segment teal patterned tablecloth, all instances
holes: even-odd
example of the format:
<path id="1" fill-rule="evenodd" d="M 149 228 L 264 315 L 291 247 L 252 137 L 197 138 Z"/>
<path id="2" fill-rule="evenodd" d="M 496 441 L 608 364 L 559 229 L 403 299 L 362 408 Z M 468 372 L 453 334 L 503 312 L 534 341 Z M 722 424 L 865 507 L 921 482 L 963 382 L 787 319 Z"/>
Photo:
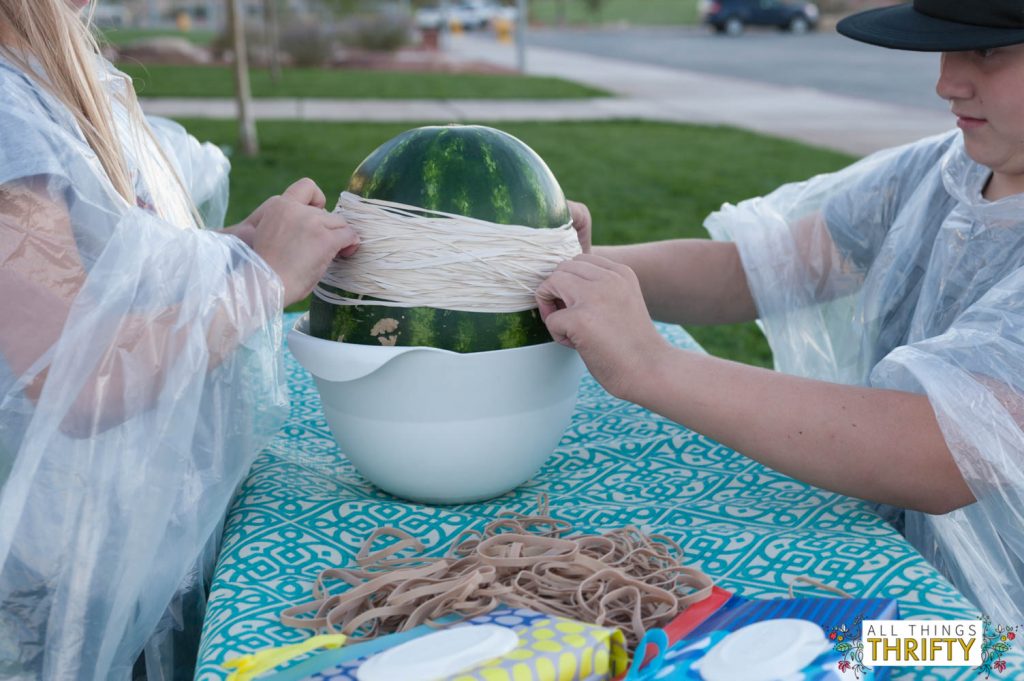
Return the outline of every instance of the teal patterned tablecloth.
<path id="1" fill-rule="evenodd" d="M 207 681 L 227 676 L 220 663 L 238 654 L 303 640 L 309 633 L 280 625 L 277 615 L 288 606 L 308 598 L 312 581 L 321 569 L 349 564 L 366 537 L 376 528 L 388 524 L 411 532 L 440 554 L 462 530 L 482 527 L 504 509 L 533 512 L 539 492 L 549 496 L 552 513 L 591 533 L 632 524 L 669 535 L 684 547 L 686 560 L 712 576 L 718 585 L 752 598 L 785 596 L 794 577 L 809 576 L 860 597 L 897 598 L 904 618 L 976 619 L 978 612 L 895 531 L 862 502 L 816 489 L 770 470 L 721 445 L 635 405 L 612 398 L 588 374 L 581 383 L 577 408 L 558 449 L 535 477 L 511 493 L 487 502 L 447 507 L 433 507 L 400 501 L 367 484 L 340 452 L 326 424 L 312 377 L 286 354 L 292 414 L 274 441 L 259 455 L 229 511 L 202 636 L 196 677 Z M 679 327 L 661 326 L 662 333 L 678 346 L 700 349 Z M 938 678 L 937 671 L 894 673 L 894 678 Z M 974 671 L 961 669 L 940 677 L 976 678 Z M 286 330 L 295 319 L 286 315 Z"/>

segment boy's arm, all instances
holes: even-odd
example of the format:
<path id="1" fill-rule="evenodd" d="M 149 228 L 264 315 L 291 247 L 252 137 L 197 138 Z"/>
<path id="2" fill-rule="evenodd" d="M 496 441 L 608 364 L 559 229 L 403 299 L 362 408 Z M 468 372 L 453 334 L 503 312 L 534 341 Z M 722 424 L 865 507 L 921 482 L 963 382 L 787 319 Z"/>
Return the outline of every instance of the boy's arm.
<path id="1" fill-rule="evenodd" d="M 704 325 L 737 323 L 757 319 L 757 312 L 735 244 L 704 239 L 683 239 L 622 246 L 594 247 L 593 253 L 630 267 L 637 274 L 650 316 L 659 321 L 681 324 Z"/>
<path id="2" fill-rule="evenodd" d="M 578 350 L 593 376 L 612 394 L 638 404 L 707 435 L 768 466 L 809 483 L 844 494 L 932 513 L 944 513 L 975 501 L 951 455 L 927 398 L 913 393 L 842 385 L 794 377 L 674 348 L 659 335 L 645 309 L 639 278 L 630 268 L 591 253 L 562 264 L 538 289 L 538 305 L 554 339 Z"/>
<path id="3" fill-rule="evenodd" d="M 737 247 L 734 243 L 704 239 L 682 239 L 632 245 L 593 247 L 593 253 L 629 267 L 637 274 L 651 318 L 659 321 L 689 325 L 728 324 L 755 320 L 759 315 Z M 802 277 L 811 287 L 806 296 L 807 303 L 822 302 L 849 293 L 860 285 L 862 277 L 837 250 L 823 216 L 819 212 L 807 216 L 792 226 L 796 258 L 792 266 L 803 269 Z"/>
<path id="4" fill-rule="evenodd" d="M 818 487 L 856 497 L 941 515 L 976 501 L 949 450 L 927 397 L 915 393 L 838 384 L 801 378 L 666 346 L 650 356 L 646 370 L 623 397 L 694 429 L 774 469 Z"/>

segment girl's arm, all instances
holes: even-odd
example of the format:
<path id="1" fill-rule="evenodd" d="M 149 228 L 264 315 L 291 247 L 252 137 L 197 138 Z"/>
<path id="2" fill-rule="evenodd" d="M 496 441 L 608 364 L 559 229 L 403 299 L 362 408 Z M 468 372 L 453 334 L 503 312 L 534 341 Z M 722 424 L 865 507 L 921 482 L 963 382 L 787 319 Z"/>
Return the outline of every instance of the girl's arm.
<path id="1" fill-rule="evenodd" d="M 164 385 L 164 372 L 193 340 L 198 324 L 205 338 L 206 370 L 219 366 L 250 333 L 263 326 L 278 309 L 307 295 L 330 260 L 338 254 L 348 255 L 356 248 L 357 238 L 341 217 L 322 211 L 322 195 L 310 180 L 301 180 L 260 207 L 247 221 L 261 227 L 254 241 L 256 253 L 245 252 L 252 265 L 225 272 L 218 290 L 198 309 L 188 312 L 169 300 L 149 306 L 142 300 L 134 313 L 114 315 L 107 323 L 111 332 L 107 340 L 89 339 L 95 343 L 105 343 L 93 372 L 80 389 L 63 427 L 67 434 L 88 433 L 92 427 L 103 430 L 149 407 Z M 101 296 L 105 293 L 89 286 L 87 272 L 79 257 L 68 207 L 46 189 L 45 177 L 0 185 L 0 309 L 0 352 L 16 376 L 24 376 L 59 341 L 75 301 L 85 305 L 81 296 Z M 27 396 L 38 401 L 48 376 L 44 367 L 25 386 Z M 197 240 L 212 238 L 200 233 L 167 232 L 176 238 Z M 182 247 L 225 259 L 223 252 L 204 251 L 200 242 Z M 265 301 L 277 300 L 276 311 L 264 308 Z M 189 274 L 183 271 L 181 285 L 187 288 Z M 118 229 L 143 229 L 129 223 Z M 158 256 L 140 253 L 138 258 Z"/>
<path id="2" fill-rule="evenodd" d="M 252 249 L 254 244 L 255 234 L 255 227 L 248 219 L 232 226 L 222 228 L 217 232 L 223 235 L 235 236 Z"/>

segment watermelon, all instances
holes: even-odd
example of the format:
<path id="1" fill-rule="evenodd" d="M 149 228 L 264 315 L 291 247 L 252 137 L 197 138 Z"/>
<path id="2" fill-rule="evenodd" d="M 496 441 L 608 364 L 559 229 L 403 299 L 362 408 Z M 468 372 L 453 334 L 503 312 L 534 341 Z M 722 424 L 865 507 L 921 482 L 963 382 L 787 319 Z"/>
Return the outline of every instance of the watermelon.
<path id="1" fill-rule="evenodd" d="M 427 126 L 404 132 L 373 151 L 354 172 L 347 189 L 356 195 L 480 219 L 499 224 L 516 224 L 539 228 L 555 228 L 569 222 L 568 206 L 560 186 L 543 160 L 523 142 L 500 130 L 478 125 Z M 310 309 L 310 333 L 316 337 L 351 343 L 377 345 L 430 346 L 464 353 L 513 348 L 552 340 L 536 309 L 509 313 L 466 312 L 426 307 L 399 307 L 372 305 L 373 298 L 366 297 L 367 304 L 354 306 L 335 305 L 313 296 Z M 326 290 L 352 299 L 359 296 L 325 285 Z"/>

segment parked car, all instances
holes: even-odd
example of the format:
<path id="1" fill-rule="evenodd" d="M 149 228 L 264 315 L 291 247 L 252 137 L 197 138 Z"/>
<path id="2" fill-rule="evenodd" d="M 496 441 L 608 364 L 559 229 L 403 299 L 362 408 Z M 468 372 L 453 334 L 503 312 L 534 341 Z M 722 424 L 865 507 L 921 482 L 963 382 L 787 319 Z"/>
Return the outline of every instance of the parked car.
<path id="1" fill-rule="evenodd" d="M 495 2 L 484 0 L 450 0 L 443 11 L 440 6 L 422 7 L 415 12 L 415 25 L 422 29 L 439 29 L 443 26 L 458 23 L 463 29 L 473 30 L 486 28 L 492 21 L 499 17 L 508 18 L 510 9 L 514 19 L 515 9 L 511 8 L 505 8 Z"/>
<path id="2" fill-rule="evenodd" d="M 816 28 L 820 14 L 818 7 L 811 2 L 796 2 L 784 0 L 702 0 L 700 8 L 703 22 L 710 25 L 717 32 L 732 35 L 739 35 L 747 25 L 766 26 L 775 26 L 799 34 Z"/>

